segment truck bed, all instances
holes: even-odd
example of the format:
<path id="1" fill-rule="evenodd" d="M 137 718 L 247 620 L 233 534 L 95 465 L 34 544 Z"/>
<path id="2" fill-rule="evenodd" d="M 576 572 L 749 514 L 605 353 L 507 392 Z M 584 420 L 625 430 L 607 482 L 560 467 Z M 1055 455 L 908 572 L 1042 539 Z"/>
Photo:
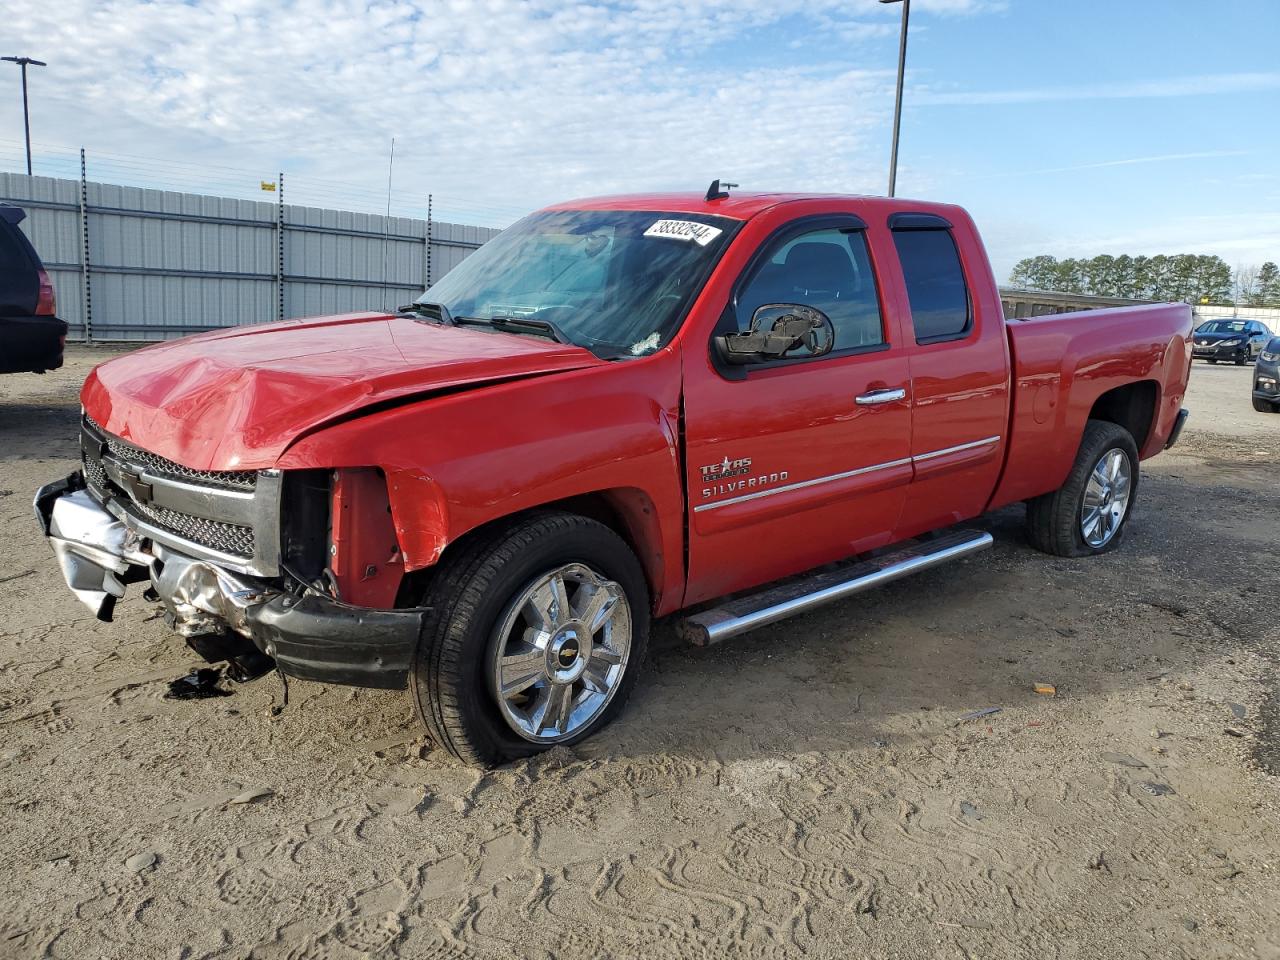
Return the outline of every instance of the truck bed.
<path id="1" fill-rule="evenodd" d="M 1192 311 L 1188 304 L 1156 304 L 1087 311 L 1005 321 L 1011 359 L 1012 393 L 1006 464 L 988 509 L 1038 496 L 1060 487 L 1067 476 L 1088 418 L 1100 415 L 1131 427 L 1143 460 L 1165 448 L 1185 395 L 1191 363 Z"/>

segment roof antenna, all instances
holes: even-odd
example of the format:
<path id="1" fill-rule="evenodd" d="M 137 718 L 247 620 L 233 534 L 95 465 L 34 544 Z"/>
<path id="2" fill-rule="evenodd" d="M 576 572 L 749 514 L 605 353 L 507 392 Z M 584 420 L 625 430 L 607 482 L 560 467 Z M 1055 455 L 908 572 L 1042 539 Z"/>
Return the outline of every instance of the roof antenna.
<path id="1" fill-rule="evenodd" d="M 716 179 L 711 182 L 704 199 L 708 202 L 729 198 L 729 188 L 736 188 L 740 184 L 727 182 L 722 183 L 720 179 Z"/>

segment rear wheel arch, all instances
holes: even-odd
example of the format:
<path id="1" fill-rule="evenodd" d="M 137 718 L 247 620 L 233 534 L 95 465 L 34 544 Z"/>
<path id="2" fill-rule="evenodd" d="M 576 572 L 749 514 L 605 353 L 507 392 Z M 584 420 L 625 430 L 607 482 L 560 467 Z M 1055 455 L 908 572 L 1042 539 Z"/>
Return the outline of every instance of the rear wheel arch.
<path id="1" fill-rule="evenodd" d="M 1141 380 L 1108 390 L 1096 399 L 1088 415 L 1087 421 L 1099 420 L 1116 424 L 1125 429 L 1132 437 L 1135 445 L 1140 453 L 1144 448 L 1153 428 L 1160 398 L 1160 387 L 1156 380 Z"/>

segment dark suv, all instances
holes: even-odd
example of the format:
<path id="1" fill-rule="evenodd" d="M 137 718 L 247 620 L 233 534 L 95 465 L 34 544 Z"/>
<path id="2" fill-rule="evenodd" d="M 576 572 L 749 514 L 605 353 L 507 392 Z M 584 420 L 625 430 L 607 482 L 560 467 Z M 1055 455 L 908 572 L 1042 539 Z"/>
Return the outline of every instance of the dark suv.
<path id="1" fill-rule="evenodd" d="M 1260 412 L 1280 412 L 1280 335 L 1269 340 L 1260 353 L 1255 369 L 1252 395 L 1254 409 Z"/>
<path id="2" fill-rule="evenodd" d="M 51 280 L 34 248 L 18 226 L 26 218 L 25 210 L 0 202 L 0 373 L 27 372 L 43 372 L 62 367 L 67 324 L 56 317 L 56 303 Z"/>

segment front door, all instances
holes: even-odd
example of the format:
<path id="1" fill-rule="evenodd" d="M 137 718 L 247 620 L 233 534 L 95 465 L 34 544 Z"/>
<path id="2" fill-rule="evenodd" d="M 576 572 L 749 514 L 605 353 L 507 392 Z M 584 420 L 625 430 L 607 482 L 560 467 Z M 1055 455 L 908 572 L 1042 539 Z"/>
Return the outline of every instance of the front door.
<path id="1" fill-rule="evenodd" d="M 832 351 L 812 358 L 799 347 L 794 357 L 732 369 L 694 356 L 687 363 L 706 363 L 717 369 L 686 377 L 685 412 L 687 493 L 690 506 L 689 585 L 685 600 L 691 604 L 887 544 L 897 522 L 912 475 L 910 452 L 910 380 L 907 354 L 896 324 L 882 307 L 864 224 L 850 216 L 799 219 L 773 236 L 743 272 L 719 330 L 748 329 L 753 313 L 764 304 L 795 303 L 817 308 L 830 317 L 835 333 Z"/>

